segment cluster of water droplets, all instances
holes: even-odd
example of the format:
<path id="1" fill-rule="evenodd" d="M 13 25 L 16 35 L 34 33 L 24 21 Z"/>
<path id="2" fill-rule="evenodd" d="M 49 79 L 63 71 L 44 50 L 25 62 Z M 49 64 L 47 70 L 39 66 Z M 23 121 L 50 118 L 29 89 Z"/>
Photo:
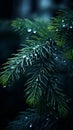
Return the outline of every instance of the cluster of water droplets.
<path id="1" fill-rule="evenodd" d="M 73 22 L 69 23 L 66 23 L 64 19 L 62 19 L 61 27 L 63 28 L 67 28 L 67 30 L 72 29 L 73 29 Z M 56 32 L 60 31 L 58 30 L 60 29 L 56 28 Z"/>
<path id="2" fill-rule="evenodd" d="M 28 120 L 29 119 L 28 116 L 25 116 L 25 120 Z M 32 123 L 30 123 L 29 126 L 29 128 L 32 128 Z"/>
<path id="3" fill-rule="evenodd" d="M 62 27 L 65 28 L 66 27 L 68 29 L 72 29 L 73 27 L 73 25 L 72 22 L 70 26 L 68 23 L 65 23 L 65 20 L 62 20 Z"/>
<path id="4" fill-rule="evenodd" d="M 28 28 L 27 31 L 28 33 L 33 32 L 35 34 L 38 32 L 34 29 Z"/>

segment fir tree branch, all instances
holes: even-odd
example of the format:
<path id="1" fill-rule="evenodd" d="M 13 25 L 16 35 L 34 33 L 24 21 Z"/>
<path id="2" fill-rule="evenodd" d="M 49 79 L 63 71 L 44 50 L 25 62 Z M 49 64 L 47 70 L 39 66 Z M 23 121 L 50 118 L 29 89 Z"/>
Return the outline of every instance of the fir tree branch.
<path id="1" fill-rule="evenodd" d="M 30 66 L 36 61 L 34 60 L 38 60 L 40 55 L 41 56 L 44 58 L 48 58 L 47 57 L 46 53 L 48 53 L 48 55 L 51 55 L 51 47 L 49 46 L 50 45 L 45 43 L 41 44 L 41 43 L 37 41 L 38 42 L 35 42 L 35 44 L 30 45 L 20 50 L 20 51 L 17 55 L 16 53 L 14 58 L 11 58 L 5 63 L 3 68 L 2 68 L 3 70 L 0 77 L 0 81 L 3 85 L 4 86 L 8 84 L 6 83 L 10 80 L 9 79 L 13 77 L 13 81 L 14 80 L 16 76 L 17 78 L 20 77 L 20 72 L 21 72 L 20 70 L 22 69 L 24 73 L 25 71 L 26 66 Z M 34 41 L 30 40 L 27 42 L 33 43 Z M 44 47 L 45 53 L 43 50 Z M 13 75 L 14 73 L 15 77 Z M 47 48 L 46 46 L 47 44 Z"/>
<path id="2" fill-rule="evenodd" d="M 6 128 L 4 129 L 7 130 L 15 130 L 13 129 L 18 130 L 23 130 L 21 129 L 27 130 L 31 129 L 40 130 L 44 129 L 48 130 L 49 127 L 49 130 L 54 129 L 52 128 L 56 129 L 57 123 L 57 119 L 55 117 L 48 114 L 41 115 L 41 116 L 33 109 L 29 109 L 26 111 L 21 113 L 21 115 L 14 121 L 8 124 L 10 125 Z"/>

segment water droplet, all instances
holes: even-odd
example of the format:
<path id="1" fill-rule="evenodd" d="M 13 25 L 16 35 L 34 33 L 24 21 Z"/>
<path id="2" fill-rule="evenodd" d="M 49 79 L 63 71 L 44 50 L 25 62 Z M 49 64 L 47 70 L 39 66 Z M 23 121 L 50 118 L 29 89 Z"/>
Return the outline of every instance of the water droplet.
<path id="1" fill-rule="evenodd" d="M 62 61 L 65 63 L 66 63 L 66 60 Z"/>
<path id="2" fill-rule="evenodd" d="M 26 30 L 29 32 L 30 32 L 33 30 L 31 29 Z"/>
<path id="3" fill-rule="evenodd" d="M 14 69 L 14 66 L 11 66 L 11 69 Z"/>
<path id="4" fill-rule="evenodd" d="M 36 30 L 34 30 L 33 33 L 36 34 Z"/>
<path id="5" fill-rule="evenodd" d="M 58 59 L 57 55 L 55 58 L 56 59 Z"/>
<path id="6" fill-rule="evenodd" d="M 6 88 L 5 84 L 3 87 L 4 88 Z"/>
<path id="7" fill-rule="evenodd" d="M 50 118 L 46 118 L 47 122 L 49 119 Z"/>
<path id="8" fill-rule="evenodd" d="M 58 29 L 55 30 L 58 31 Z"/>
<path id="9" fill-rule="evenodd" d="M 26 119 L 28 119 L 27 115 L 25 118 Z"/>
<path id="10" fill-rule="evenodd" d="M 32 128 L 32 124 L 31 123 L 29 127 Z"/>
<path id="11" fill-rule="evenodd" d="M 37 48 L 41 45 L 37 45 L 36 48 Z"/>
<path id="12" fill-rule="evenodd" d="M 20 29 L 20 27 L 17 28 Z"/>
<path id="13" fill-rule="evenodd" d="M 30 59 L 28 58 L 30 57 L 26 57 L 26 60 Z"/>
<path id="14" fill-rule="evenodd" d="M 64 22 L 64 20 L 61 21 Z"/>
<path id="15" fill-rule="evenodd" d="M 25 56 L 27 55 L 23 55 L 23 58 L 27 57 Z"/>
<path id="16" fill-rule="evenodd" d="M 33 54 L 29 55 L 32 57 L 33 57 Z"/>
<path id="17" fill-rule="evenodd" d="M 65 27 L 65 24 L 63 24 L 63 27 Z"/>
<path id="18" fill-rule="evenodd" d="M 73 27 L 71 26 L 70 26 L 71 30 Z"/>
<path id="19" fill-rule="evenodd" d="M 37 56 L 36 52 L 35 55 L 36 56 Z"/>
<path id="20" fill-rule="evenodd" d="M 37 48 L 33 47 L 33 51 L 34 50 Z"/>
<path id="21" fill-rule="evenodd" d="M 38 79 L 35 80 L 38 81 Z"/>
<path id="22" fill-rule="evenodd" d="M 52 39 L 49 40 L 52 41 Z"/>

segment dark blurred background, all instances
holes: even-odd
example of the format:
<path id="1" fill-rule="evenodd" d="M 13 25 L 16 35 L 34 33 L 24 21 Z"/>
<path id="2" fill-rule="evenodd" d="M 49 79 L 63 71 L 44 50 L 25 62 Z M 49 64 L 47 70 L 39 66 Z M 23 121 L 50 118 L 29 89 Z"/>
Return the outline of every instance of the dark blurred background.
<path id="1" fill-rule="evenodd" d="M 11 20 L 19 17 L 22 18 L 28 17 L 29 18 L 41 17 L 46 20 L 50 19 L 51 17 L 56 15 L 56 13 L 59 9 L 63 9 L 67 7 L 71 8 L 73 7 L 72 0 L 0 0 L 0 67 L 1 67 L 3 63 L 7 60 L 7 58 L 11 56 L 11 54 L 16 52 L 17 49 L 19 49 L 20 43 L 21 40 L 19 36 L 11 30 L 10 22 Z M 27 106 L 24 104 L 22 92 L 23 90 L 22 88 L 18 87 L 18 89 L 14 89 L 4 88 L 0 85 L 0 130 L 1 130 L 5 127 L 8 122 L 14 119 L 18 112 L 24 110 L 22 109 L 26 109 Z M 20 92 L 21 89 L 21 94 Z"/>
<path id="2" fill-rule="evenodd" d="M 30 16 L 31 18 L 32 14 L 34 16 L 38 15 L 43 16 L 45 15 L 43 14 L 47 15 L 45 14 L 53 15 L 55 9 L 56 10 L 61 9 L 67 7 L 67 6 L 70 7 L 72 6 L 72 0 L 20 0 L 22 1 L 16 0 L 1 0 L 0 3 L 0 19 L 9 19 L 9 20 L 14 18 L 17 17 L 28 17 Z M 48 18 L 48 15 L 47 16 Z"/>

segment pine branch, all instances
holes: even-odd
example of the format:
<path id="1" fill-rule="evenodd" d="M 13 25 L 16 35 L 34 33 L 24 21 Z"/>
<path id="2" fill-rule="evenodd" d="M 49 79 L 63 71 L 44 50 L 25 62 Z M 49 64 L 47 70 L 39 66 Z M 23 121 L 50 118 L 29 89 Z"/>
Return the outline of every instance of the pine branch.
<path id="1" fill-rule="evenodd" d="M 44 113 L 50 110 L 50 112 L 56 111 L 59 115 L 60 116 L 61 116 L 63 112 L 63 116 L 67 115 L 68 113 L 68 107 L 66 101 L 67 98 L 66 97 L 63 90 L 62 89 L 62 84 L 60 80 L 60 76 L 58 77 L 56 73 L 57 73 L 54 67 L 55 66 L 53 62 L 41 60 L 41 62 L 37 63 L 30 68 L 29 73 L 28 72 L 29 77 L 25 86 L 26 90 L 25 88 L 26 102 L 29 104 L 27 105 L 33 106 L 37 108 L 38 111 L 38 108 L 40 113 Z M 42 109 L 41 107 L 42 105 Z M 53 112 L 52 114 L 54 114 Z M 31 70 L 33 71 L 30 71 Z"/>
<path id="2" fill-rule="evenodd" d="M 56 129 L 57 123 L 57 119 L 53 116 L 46 114 L 39 116 L 41 115 L 37 115 L 39 114 L 34 110 L 32 109 L 28 109 L 27 111 L 21 113 L 21 115 L 16 119 L 17 120 L 10 123 L 9 122 L 9 126 L 4 130 L 15 130 L 13 129 L 18 130 L 23 130 L 21 129 L 27 130 L 31 129 L 40 130 L 45 130 L 43 129 L 48 130 L 49 129 L 50 130 L 54 128 L 55 129 Z"/>
<path id="3" fill-rule="evenodd" d="M 53 21 L 55 32 L 55 40 L 57 41 L 57 45 L 62 47 L 63 45 L 65 50 L 66 47 L 70 48 L 68 47 L 72 48 L 71 47 L 73 48 L 72 39 L 73 41 L 73 11 L 69 9 L 64 10 L 60 11 L 57 17 L 53 18 L 52 23 Z"/>
<path id="4" fill-rule="evenodd" d="M 48 35 L 48 26 L 46 22 L 44 23 L 44 27 L 42 23 L 42 26 L 44 28 L 42 28 L 39 26 L 40 27 L 38 31 L 38 35 L 30 35 L 29 40 L 28 40 L 25 38 L 26 46 L 17 53 L 19 54 L 16 54 L 14 58 L 9 59 L 8 62 L 5 63 L 3 69 L 2 73 L 0 75 L 1 75 L 0 78 L 0 82 L 4 85 L 2 86 L 6 86 L 8 81 L 9 81 L 11 78 L 13 83 L 13 80 L 17 77 L 19 80 L 20 74 L 20 73 L 21 68 L 24 72 L 25 70 L 25 68 L 23 64 L 25 64 L 26 61 L 27 66 L 29 63 L 31 66 L 33 61 L 35 60 L 32 60 L 36 58 L 40 56 L 38 55 L 41 55 L 45 57 L 47 56 L 43 53 L 42 49 L 44 48 L 47 53 L 49 54 L 51 51 L 50 47 L 51 48 L 48 44 L 46 48 L 44 45 L 46 45 L 46 38 Z M 22 30 L 22 35 L 23 34 L 24 34 L 23 32 L 25 32 L 25 36 L 26 37 L 27 34 L 30 33 L 28 29 L 26 28 L 30 26 L 31 27 L 35 28 L 35 29 L 37 28 L 37 24 L 40 25 L 41 25 L 41 21 L 39 22 L 40 21 L 31 22 L 30 20 L 26 19 L 25 21 L 20 19 L 16 20 L 18 21 L 13 21 L 12 25 L 15 27 L 16 27 L 16 32 L 18 29 L 18 27 L 21 27 L 19 28 L 24 27 L 21 29 L 20 34 Z M 48 50 L 49 48 L 49 52 Z M 25 59 L 25 62 L 24 61 Z M 19 69 L 20 67 L 20 70 Z"/>
<path id="5" fill-rule="evenodd" d="M 51 78 L 49 82 L 48 90 L 47 91 L 47 99 L 48 107 L 57 112 L 59 116 L 59 117 L 63 117 L 64 115 L 64 117 L 68 115 L 68 110 L 69 110 L 68 106 L 66 102 L 67 97 L 66 97 L 65 93 L 62 88 L 62 84 L 59 78 L 61 78 L 55 75 L 56 77 L 51 76 Z"/>
<path id="6" fill-rule="evenodd" d="M 32 71 L 29 70 L 29 74 L 28 72 L 29 77 L 25 86 L 27 86 L 26 90 L 25 88 L 25 92 L 27 99 L 28 100 L 26 100 L 28 104 L 35 106 L 35 104 L 37 108 L 38 107 L 41 101 L 41 98 L 43 98 L 43 94 L 45 91 L 47 87 L 48 78 L 49 74 L 49 72 L 52 72 L 53 71 L 53 67 L 52 63 L 48 63 L 47 67 L 48 65 L 47 70 L 44 66 L 44 58 L 43 61 L 41 57 L 41 62 L 38 62 L 37 64 L 37 62 L 33 65 L 31 69 Z M 45 61 L 46 63 L 46 60 Z"/>
<path id="7" fill-rule="evenodd" d="M 73 24 L 73 19 L 71 14 L 70 16 L 70 20 L 68 17 L 68 13 L 65 17 L 65 13 L 64 15 L 61 15 L 48 22 L 49 21 L 45 21 L 39 20 L 37 19 L 33 21 L 26 19 L 18 19 L 13 21 L 12 24 L 16 32 L 20 33 L 21 36 L 23 41 L 24 41 L 24 44 L 22 49 L 18 51 L 18 53 L 14 55 L 14 57 L 9 59 L 4 65 L 4 66 L 0 75 L 0 81 L 3 85 L 5 88 L 5 86 L 13 83 L 20 78 L 21 78 L 21 74 L 22 75 L 27 77 L 27 81 L 26 86 L 24 83 L 25 88 L 24 88 L 26 100 L 27 103 L 33 107 L 38 108 L 42 111 L 44 111 L 41 113 L 45 113 L 46 109 L 47 109 L 50 114 L 50 111 L 53 115 L 54 112 L 53 111 L 57 112 L 57 114 L 62 114 L 66 115 L 68 111 L 68 108 L 65 99 L 65 95 L 63 92 L 61 86 L 62 88 L 61 82 L 55 80 L 57 76 L 57 68 L 55 68 L 55 63 L 54 55 L 58 55 L 62 56 L 63 56 L 64 53 L 64 58 L 72 59 L 73 58 L 72 53 L 73 55 L 73 48 L 70 48 L 71 47 L 73 46 L 71 43 L 72 37 L 69 43 L 70 36 L 73 36 L 73 28 L 72 30 Z M 71 50 L 70 56 L 68 58 L 68 55 Z M 54 50 L 57 49 L 54 47 L 58 47 L 58 50 Z M 41 106 L 42 108 L 44 110 L 41 110 Z M 61 55 L 60 50 L 62 53 L 62 55 Z M 66 29 L 70 28 L 69 29 L 69 30 Z M 68 23 L 69 21 L 69 25 Z M 64 25 L 65 23 L 65 27 Z M 70 29 L 70 33 L 69 31 Z M 68 39 L 67 37 L 68 35 Z M 69 46 L 70 43 L 70 47 Z M 68 50 L 68 54 L 67 52 Z"/>
<path id="8" fill-rule="evenodd" d="M 63 10 L 59 11 L 58 16 L 53 18 L 48 22 L 49 21 L 44 21 L 40 19 L 36 19 L 32 22 L 29 20 L 28 19 L 24 20 L 19 19 L 15 21 L 14 20 L 12 24 L 14 28 L 18 31 L 22 32 L 21 34 L 25 35 L 26 38 L 24 39 L 34 39 L 36 42 L 36 40 L 39 41 L 41 42 L 39 43 L 46 42 L 47 39 L 51 39 L 52 41 L 56 41 L 56 45 L 60 47 L 62 47 L 64 55 L 67 59 L 73 59 L 73 43 L 72 45 L 73 37 L 73 11 L 69 9 L 65 10 Z M 26 42 L 23 39 L 24 43 Z M 20 26 L 20 30 L 18 29 Z M 22 28 L 21 26 L 22 24 Z M 28 38 L 27 36 L 28 34 Z M 30 42 L 29 43 L 30 45 Z"/>
<path id="9" fill-rule="evenodd" d="M 47 22 L 49 21 L 45 21 L 41 19 L 36 18 L 38 19 L 36 19 L 33 21 L 32 21 L 28 19 L 22 19 L 24 20 L 20 19 L 19 19 L 12 21 L 12 25 L 15 31 L 18 32 L 20 32 L 18 33 L 22 35 L 20 36 L 24 36 L 23 37 L 26 41 L 27 39 L 29 40 L 32 39 L 30 40 L 35 39 L 35 42 L 37 40 L 41 42 L 41 43 L 44 42 L 42 43 L 47 42 L 45 41 L 49 38 L 50 39 L 54 39 L 54 29 L 53 31 L 54 27 L 51 23 L 51 21 Z M 24 43 L 26 44 L 25 41 Z"/>
<path id="10" fill-rule="evenodd" d="M 47 52 L 49 56 L 50 54 L 51 56 L 51 46 L 50 48 L 49 44 L 43 43 L 45 44 L 41 44 L 40 42 L 37 42 L 37 43 L 30 45 L 20 50 L 21 51 L 17 54 L 16 54 L 14 58 L 11 58 L 5 63 L 3 68 L 2 68 L 3 70 L 0 77 L 0 82 L 4 85 L 2 86 L 6 86 L 9 80 L 12 79 L 13 82 L 15 79 L 19 79 L 20 75 L 22 71 L 25 73 L 26 67 L 30 66 L 36 61 L 34 60 L 38 60 L 41 58 L 39 57 L 47 58 Z M 33 43 L 33 42 L 32 40 L 28 41 Z M 44 49 L 45 51 L 45 52 L 43 51 Z M 46 46 L 47 44 L 47 48 Z"/>
<path id="11" fill-rule="evenodd" d="M 73 43 L 72 45 L 73 37 L 73 11 L 72 11 L 69 9 L 66 10 L 63 10 L 59 11 L 59 13 L 57 17 L 52 18 L 52 21 L 51 19 L 48 23 L 48 21 L 44 21 L 40 19 L 35 19 L 33 22 L 27 19 L 19 19 L 12 22 L 13 27 L 14 27 L 17 32 L 19 31 L 20 34 L 23 35 L 23 37 L 24 38 L 24 34 L 25 36 L 25 40 L 23 38 L 23 40 L 24 42 L 22 43 L 25 43 L 26 38 L 27 39 L 29 40 L 32 39 L 39 41 L 41 42 L 39 43 L 46 42 L 47 39 L 52 39 L 50 40 L 56 41 L 56 45 L 63 48 L 64 53 L 66 58 L 68 59 L 72 59 L 73 57 Z M 70 53 L 68 53 L 69 51 Z M 69 54 L 69 56 L 67 55 Z M 30 42 L 29 43 L 30 45 Z"/>

